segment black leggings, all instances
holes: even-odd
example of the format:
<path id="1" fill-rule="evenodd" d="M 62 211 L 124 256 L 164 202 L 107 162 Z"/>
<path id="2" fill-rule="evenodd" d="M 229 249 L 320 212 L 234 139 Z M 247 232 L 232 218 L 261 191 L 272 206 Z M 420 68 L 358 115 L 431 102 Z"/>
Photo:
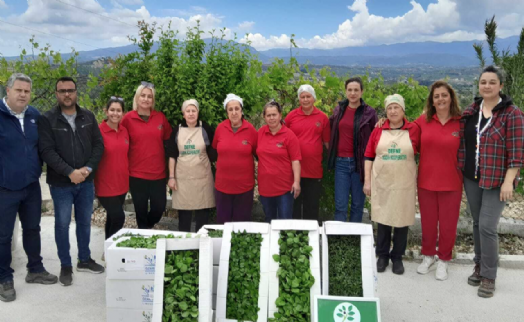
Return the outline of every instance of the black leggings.
<path id="1" fill-rule="evenodd" d="M 319 220 L 319 202 L 322 190 L 321 179 L 311 178 L 301 178 L 301 192 L 298 198 L 295 199 L 293 206 L 293 219 L 298 219 Z"/>
<path id="2" fill-rule="evenodd" d="M 406 253 L 405 252 L 407 245 L 407 239 L 408 235 L 409 227 L 396 227 L 394 228 L 390 226 L 378 223 L 377 235 L 376 252 L 377 257 L 387 258 L 393 261 L 397 261 L 402 260 L 402 256 Z M 392 238 L 390 237 L 393 229 L 393 247 L 390 252 L 391 242 Z"/>
<path id="3" fill-rule="evenodd" d="M 154 180 L 148 180 L 132 177 L 130 177 L 130 192 L 132 196 L 133 202 L 135 208 L 137 225 L 139 229 L 151 229 L 155 224 L 159 222 L 166 208 L 166 204 L 167 200 L 166 195 L 166 179 Z"/>
<path id="4" fill-rule="evenodd" d="M 187 232 L 191 232 L 191 227 L 193 210 L 178 210 L 179 222 L 179 231 Z M 202 226 L 208 223 L 210 212 L 211 208 L 204 209 L 194 210 L 195 214 L 195 218 L 196 224 L 195 232 L 198 232 Z"/>
<path id="5" fill-rule="evenodd" d="M 123 206 L 127 192 L 122 195 L 109 197 L 97 197 L 102 206 L 106 209 L 107 217 L 105 227 L 105 239 L 107 239 L 123 228 L 125 220 L 125 214 L 123 208 Z"/>

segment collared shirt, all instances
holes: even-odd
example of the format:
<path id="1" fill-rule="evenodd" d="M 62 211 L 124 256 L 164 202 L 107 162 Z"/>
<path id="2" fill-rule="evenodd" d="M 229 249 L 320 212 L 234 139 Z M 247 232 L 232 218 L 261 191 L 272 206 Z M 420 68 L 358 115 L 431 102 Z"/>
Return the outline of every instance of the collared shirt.
<path id="1" fill-rule="evenodd" d="M 11 109 L 8 105 L 5 96 L 3 99 L 3 102 L 7 108 L 9 112 L 19 120 L 23 133 L 24 131 L 24 121 L 25 113 L 27 110 L 29 106 L 26 106 L 23 110 L 22 112 L 18 113 L 18 114 Z"/>

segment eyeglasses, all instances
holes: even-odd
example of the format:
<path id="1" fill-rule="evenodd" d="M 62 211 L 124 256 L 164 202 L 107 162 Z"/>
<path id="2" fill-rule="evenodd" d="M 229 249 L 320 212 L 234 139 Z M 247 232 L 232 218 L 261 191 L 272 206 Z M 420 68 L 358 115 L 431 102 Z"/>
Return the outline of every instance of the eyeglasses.
<path id="1" fill-rule="evenodd" d="M 124 102 L 124 99 L 120 97 L 115 96 L 111 96 L 110 99 L 112 100 L 116 100 L 122 102 Z"/>
<path id="2" fill-rule="evenodd" d="M 154 84 L 149 82 L 142 81 L 141 84 L 143 86 L 147 88 L 155 89 L 154 88 Z"/>
<path id="3" fill-rule="evenodd" d="M 78 89 L 61 89 L 56 91 L 58 92 L 58 93 L 62 95 L 66 94 L 66 93 L 70 94 L 74 94 L 77 90 Z"/>

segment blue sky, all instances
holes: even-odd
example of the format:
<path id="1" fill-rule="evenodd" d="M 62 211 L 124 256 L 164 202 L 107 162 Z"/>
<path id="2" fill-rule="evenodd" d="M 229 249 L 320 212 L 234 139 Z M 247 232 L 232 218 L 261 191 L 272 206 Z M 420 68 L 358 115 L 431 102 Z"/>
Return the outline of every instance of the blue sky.
<path id="1" fill-rule="evenodd" d="M 496 13 L 499 25 L 498 34 L 502 37 L 517 35 L 524 25 L 524 7 L 521 0 L 348 0 L 302 1 L 278 0 L 263 1 L 227 0 L 223 1 L 197 0 L 176 1 L 140 0 L 0 0 L 0 53 L 5 56 L 16 55 L 20 52 L 20 47 L 27 48 L 29 38 L 33 33 L 41 43 L 50 43 L 54 49 L 67 53 L 72 46 L 77 50 L 88 50 L 98 48 L 122 46 L 128 44 L 127 36 L 136 34 L 135 21 L 142 20 L 166 25 L 171 20 L 174 28 L 183 31 L 200 20 L 203 30 L 226 28 L 227 38 L 237 34 L 241 43 L 249 40 L 257 50 L 288 47 L 290 34 L 296 34 L 295 38 L 300 47 L 324 49 L 352 46 L 358 46 L 432 40 L 440 42 L 483 39 L 483 22 Z"/>

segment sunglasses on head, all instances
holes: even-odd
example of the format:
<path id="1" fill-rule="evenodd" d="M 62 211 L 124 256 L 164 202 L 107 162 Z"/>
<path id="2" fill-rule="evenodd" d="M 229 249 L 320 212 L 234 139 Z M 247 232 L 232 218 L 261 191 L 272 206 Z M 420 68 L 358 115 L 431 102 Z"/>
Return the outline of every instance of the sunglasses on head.
<path id="1" fill-rule="evenodd" d="M 112 100 L 116 100 L 122 102 L 124 102 L 124 99 L 120 97 L 115 96 L 111 96 L 110 99 Z"/>
<path id="2" fill-rule="evenodd" d="M 154 89 L 154 84 L 149 82 L 143 81 L 142 80 L 141 85 L 147 88 L 151 88 Z"/>

